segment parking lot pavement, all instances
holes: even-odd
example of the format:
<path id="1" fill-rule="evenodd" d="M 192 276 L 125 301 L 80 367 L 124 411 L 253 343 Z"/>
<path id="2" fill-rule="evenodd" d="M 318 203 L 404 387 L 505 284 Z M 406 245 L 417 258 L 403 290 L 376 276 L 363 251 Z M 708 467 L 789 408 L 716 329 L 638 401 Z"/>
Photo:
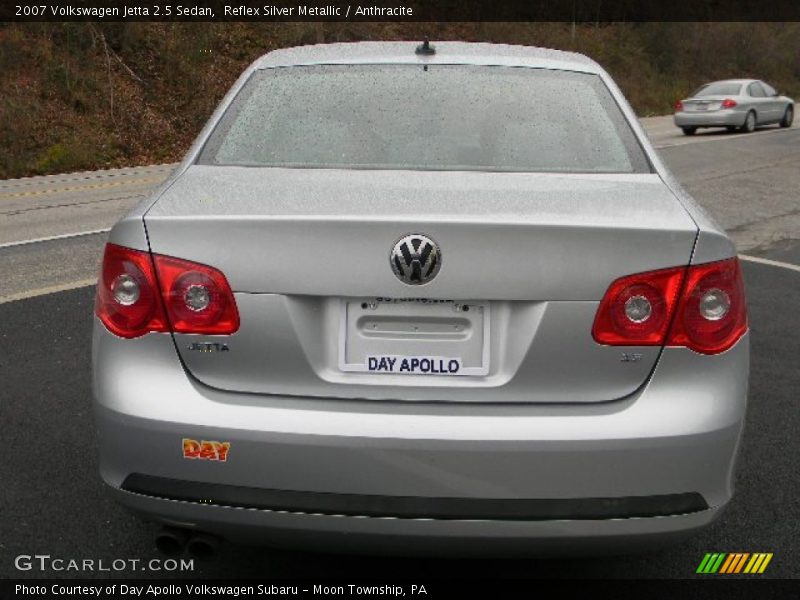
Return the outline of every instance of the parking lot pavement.
<path id="1" fill-rule="evenodd" d="M 800 480 L 797 476 L 797 458 L 800 454 L 800 411 L 796 410 L 800 377 L 796 358 L 800 353 L 800 312 L 791 308 L 800 305 L 800 274 L 767 265 L 744 263 L 750 308 L 752 352 L 751 392 L 746 431 L 738 467 L 736 496 L 720 521 L 701 534 L 681 544 L 653 554 L 583 560 L 473 560 L 407 559 L 297 553 L 227 545 L 216 563 L 196 563 L 193 577 L 309 577 L 376 576 L 465 577 L 469 574 L 485 577 L 691 577 L 706 551 L 774 552 L 766 577 L 800 577 Z M 154 525 L 142 523 L 109 500 L 99 479 L 90 402 L 90 331 L 93 291 L 89 287 L 0 305 L 1 339 L 5 351 L 0 364 L 0 410 L 3 416 L 3 459 L 0 463 L 0 481 L 5 482 L 0 504 L 4 531 L 0 541 L 0 577 L 79 577 L 85 573 L 16 571 L 13 558 L 21 554 L 47 554 L 53 557 L 105 559 L 133 558 L 145 561 L 159 556 L 153 547 Z M 91 576 L 167 577 L 181 573 L 119 571 L 87 574 Z"/>

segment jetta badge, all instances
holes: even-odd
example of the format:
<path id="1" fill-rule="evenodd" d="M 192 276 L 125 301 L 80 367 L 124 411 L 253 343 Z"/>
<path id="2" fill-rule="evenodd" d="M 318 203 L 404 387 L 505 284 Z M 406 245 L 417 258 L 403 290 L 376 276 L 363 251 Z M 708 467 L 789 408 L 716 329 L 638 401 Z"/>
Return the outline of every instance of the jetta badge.
<path id="1" fill-rule="evenodd" d="M 421 285 L 430 282 L 439 272 L 442 260 L 439 248 L 435 241 L 422 234 L 409 234 L 397 241 L 390 254 L 390 264 L 395 275 L 403 282 L 409 285 Z"/>

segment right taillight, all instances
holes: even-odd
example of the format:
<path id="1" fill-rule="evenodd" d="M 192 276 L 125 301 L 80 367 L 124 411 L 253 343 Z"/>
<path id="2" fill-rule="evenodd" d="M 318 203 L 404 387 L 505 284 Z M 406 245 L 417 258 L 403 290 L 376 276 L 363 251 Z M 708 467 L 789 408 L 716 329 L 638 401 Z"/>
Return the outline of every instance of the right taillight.
<path id="1" fill-rule="evenodd" d="M 158 255 L 107 243 L 97 290 L 95 312 L 109 331 L 123 338 L 135 338 L 150 332 L 168 332 L 216 335 L 235 333 L 239 327 L 239 316 L 234 296 L 225 276 L 215 268 L 181 259 Z"/>
<path id="2" fill-rule="evenodd" d="M 715 354 L 723 352 L 733 346 L 748 329 L 744 284 L 738 259 L 732 258 L 727 260 L 689 267 L 684 288 L 667 344 L 671 346 L 684 346 L 703 354 Z"/>
<path id="3" fill-rule="evenodd" d="M 735 100 L 728 98 L 729 99 L 724 99 L 721 104 L 721 107 L 726 109 L 731 108 L 733 108 L 737 106 L 737 102 Z"/>
<path id="4" fill-rule="evenodd" d="M 675 104 L 675 111 L 679 112 L 682 111 L 683 111 L 684 107 L 682 101 L 678 100 Z"/>
<path id="5" fill-rule="evenodd" d="M 606 345 L 641 346 L 665 345 L 687 347 L 699 353 L 714 354 L 723 352 L 735 344 L 747 330 L 747 319 L 743 280 L 738 260 L 732 259 L 687 267 L 678 267 L 630 275 L 613 282 L 602 299 L 593 323 L 592 336 L 598 343 Z"/>

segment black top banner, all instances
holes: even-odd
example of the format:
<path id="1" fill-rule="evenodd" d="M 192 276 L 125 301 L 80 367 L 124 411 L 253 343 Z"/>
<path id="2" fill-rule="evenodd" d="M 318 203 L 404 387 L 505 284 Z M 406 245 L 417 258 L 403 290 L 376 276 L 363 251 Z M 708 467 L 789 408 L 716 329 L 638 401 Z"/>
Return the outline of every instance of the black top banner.
<path id="1" fill-rule="evenodd" d="M 639 22 L 652 21 L 677 22 L 763 21 L 768 22 L 800 21 L 800 0 L 678 0 L 670 2 L 663 0 L 443 0 L 436 1 L 416 0 L 314 1 L 290 0 L 11 0 L 0 3 L 0 21 L 35 22 L 97 21 L 272 22 L 326 21 L 333 22 L 490 22 L 545 21 L 586 23 Z"/>

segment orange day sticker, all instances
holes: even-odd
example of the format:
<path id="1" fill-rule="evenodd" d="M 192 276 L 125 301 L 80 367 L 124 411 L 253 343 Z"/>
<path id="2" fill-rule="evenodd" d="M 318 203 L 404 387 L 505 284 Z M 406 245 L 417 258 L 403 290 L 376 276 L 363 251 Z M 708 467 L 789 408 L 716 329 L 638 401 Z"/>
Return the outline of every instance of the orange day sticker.
<path id="1" fill-rule="evenodd" d="M 183 457 L 187 459 L 193 459 L 226 462 L 228 453 L 231 445 L 230 442 L 206 441 L 200 441 L 183 437 Z"/>

